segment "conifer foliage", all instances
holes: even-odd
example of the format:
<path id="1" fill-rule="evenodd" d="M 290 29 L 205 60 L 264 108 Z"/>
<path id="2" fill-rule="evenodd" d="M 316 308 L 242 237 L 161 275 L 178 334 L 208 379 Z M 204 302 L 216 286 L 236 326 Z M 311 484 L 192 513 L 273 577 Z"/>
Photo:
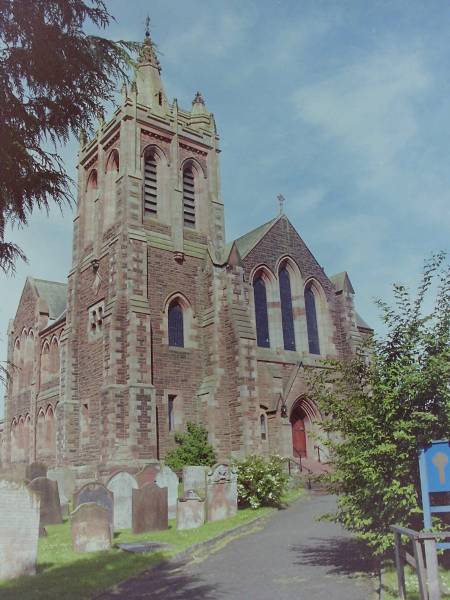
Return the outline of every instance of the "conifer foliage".
<path id="1" fill-rule="evenodd" d="M 326 369 L 311 378 L 311 385 L 325 417 L 323 427 L 330 434 L 328 444 L 335 470 L 329 477 L 331 487 L 338 495 L 337 513 L 329 516 L 368 542 L 377 553 L 381 554 L 390 548 L 393 540 L 389 530 L 390 525 L 397 524 L 421 530 L 423 526 L 418 465 L 418 450 L 433 440 L 450 438 L 450 268 L 442 252 L 426 261 L 421 282 L 414 298 L 404 285 L 394 285 L 394 305 L 378 300 L 387 334 L 373 340 L 367 349 L 346 362 L 329 361 Z"/>
<path id="2" fill-rule="evenodd" d="M 112 99 L 118 78 L 126 78 L 131 59 L 130 51 L 137 49 L 137 45 L 123 41 L 114 42 L 97 35 L 88 35 L 83 28 L 103 29 L 113 20 L 102 0 L 0 0 L 0 269 L 7 273 L 13 271 L 16 260 L 25 257 L 22 250 L 14 243 L 5 239 L 6 224 L 25 225 L 34 208 L 47 210 L 52 200 L 60 207 L 71 202 L 70 180 L 65 172 L 58 148 L 68 141 L 70 134 L 78 135 L 80 131 L 90 131 L 104 104 Z"/>

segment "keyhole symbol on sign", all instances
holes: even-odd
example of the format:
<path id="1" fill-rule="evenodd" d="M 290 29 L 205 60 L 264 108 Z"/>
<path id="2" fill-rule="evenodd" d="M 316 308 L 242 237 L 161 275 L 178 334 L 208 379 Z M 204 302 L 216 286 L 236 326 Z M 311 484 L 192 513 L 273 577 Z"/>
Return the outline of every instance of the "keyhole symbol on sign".
<path id="1" fill-rule="evenodd" d="M 435 465 L 439 472 L 439 478 L 440 484 L 445 484 L 445 468 L 449 461 L 448 456 L 441 452 L 438 452 L 432 459 L 433 464 Z"/>

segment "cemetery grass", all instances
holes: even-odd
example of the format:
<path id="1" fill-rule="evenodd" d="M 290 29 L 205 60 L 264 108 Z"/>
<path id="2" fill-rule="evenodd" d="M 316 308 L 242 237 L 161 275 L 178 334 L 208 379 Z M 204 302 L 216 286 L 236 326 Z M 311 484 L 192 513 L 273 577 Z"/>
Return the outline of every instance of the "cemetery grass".
<path id="1" fill-rule="evenodd" d="M 390 563 L 386 565 L 383 575 L 382 582 L 383 596 L 384 600 L 399 600 L 396 569 L 394 564 Z M 408 564 L 405 569 L 405 580 L 408 600 L 420 600 L 417 577 L 415 572 Z M 440 567 L 440 571 L 441 591 L 442 591 L 441 600 L 450 600 L 450 570 Z"/>
<path id="2" fill-rule="evenodd" d="M 72 549 L 70 525 L 67 519 L 63 524 L 46 526 L 48 536 L 39 540 L 37 576 L 21 577 L 13 580 L 0 582 L 0 596 L 2 600 L 88 600 L 93 596 L 123 581 L 168 559 L 175 554 L 199 543 L 204 542 L 228 530 L 262 516 L 268 515 L 276 509 L 263 507 L 255 510 L 248 508 L 240 509 L 234 517 L 222 521 L 210 522 L 197 529 L 182 531 L 176 531 L 175 520 L 169 522 L 169 530 L 134 534 L 129 530 L 123 530 L 114 534 L 113 544 L 141 541 L 152 541 L 170 544 L 170 548 L 151 554 L 133 554 L 114 547 L 109 551 L 90 553 L 76 553 Z M 283 499 L 287 505 L 301 496 L 303 492 L 297 489 L 289 492 Z"/>

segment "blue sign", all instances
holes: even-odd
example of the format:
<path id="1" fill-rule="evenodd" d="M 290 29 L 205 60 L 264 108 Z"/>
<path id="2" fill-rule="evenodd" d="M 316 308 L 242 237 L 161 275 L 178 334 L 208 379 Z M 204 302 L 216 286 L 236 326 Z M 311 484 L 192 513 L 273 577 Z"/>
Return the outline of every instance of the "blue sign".
<path id="1" fill-rule="evenodd" d="M 446 513 L 450 512 L 450 505 L 430 505 L 430 494 L 438 492 L 450 492 L 450 442 L 447 440 L 433 441 L 430 446 L 420 451 L 419 462 L 424 520 L 424 527 L 431 530 L 432 526 L 432 513 Z M 450 549 L 450 543 L 441 543 L 436 546 L 443 549 Z"/>

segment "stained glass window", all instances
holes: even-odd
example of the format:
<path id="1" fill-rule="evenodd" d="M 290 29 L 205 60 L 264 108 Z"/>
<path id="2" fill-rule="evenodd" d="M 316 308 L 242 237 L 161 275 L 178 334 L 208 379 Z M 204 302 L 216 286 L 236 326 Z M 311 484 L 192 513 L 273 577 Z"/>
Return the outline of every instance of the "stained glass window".
<path id="1" fill-rule="evenodd" d="M 179 303 L 175 301 L 169 306 L 168 313 L 168 336 L 169 346 L 185 347 L 184 346 L 183 313 L 183 310 Z"/>
<path id="2" fill-rule="evenodd" d="M 284 347 L 287 350 L 296 350 L 295 339 L 294 326 L 292 302 L 290 279 L 289 273 L 284 266 L 279 273 L 279 282 L 281 306 L 282 324 Z"/>
<path id="3" fill-rule="evenodd" d="M 312 354 L 320 354 L 319 336 L 318 331 L 316 308 L 315 296 L 311 286 L 309 284 L 305 290 L 305 305 L 307 325 L 309 352 Z"/>
<path id="4" fill-rule="evenodd" d="M 266 287 L 262 277 L 258 277 L 254 281 L 253 285 L 254 291 L 255 316 L 256 322 L 257 345 L 261 347 L 270 347 L 269 330 L 268 319 L 267 300 Z"/>

